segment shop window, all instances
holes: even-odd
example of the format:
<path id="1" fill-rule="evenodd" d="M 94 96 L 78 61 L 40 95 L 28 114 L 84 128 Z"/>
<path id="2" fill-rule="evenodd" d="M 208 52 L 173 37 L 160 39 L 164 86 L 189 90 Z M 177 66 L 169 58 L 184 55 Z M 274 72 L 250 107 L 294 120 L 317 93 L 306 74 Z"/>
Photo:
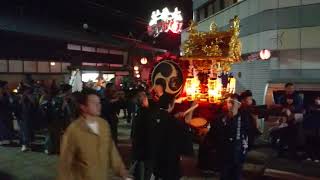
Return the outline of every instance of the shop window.
<path id="1" fill-rule="evenodd" d="M 82 76 L 82 80 L 83 82 L 87 82 L 92 81 L 93 82 L 97 82 L 97 77 L 98 79 L 99 73 L 97 72 L 91 72 L 89 73 L 83 73 Z"/>
<path id="2" fill-rule="evenodd" d="M 8 72 L 8 61 L 6 60 L 0 60 L 0 72 Z"/>
<path id="3" fill-rule="evenodd" d="M 82 51 L 89 52 L 96 52 L 96 48 L 94 47 L 86 46 L 82 46 Z"/>
<path id="4" fill-rule="evenodd" d="M 50 71 L 49 63 L 50 64 L 48 61 L 41 62 L 43 61 L 39 61 L 38 64 L 38 72 L 41 73 L 49 73 Z"/>
<path id="5" fill-rule="evenodd" d="M 111 79 L 115 78 L 115 74 L 103 74 L 103 78 L 106 82 L 111 81 Z"/>
<path id="6" fill-rule="evenodd" d="M 85 66 L 98 66 L 96 65 L 98 64 L 94 63 L 83 62 L 82 65 Z"/>
<path id="7" fill-rule="evenodd" d="M 19 60 L 9 60 L 9 72 L 23 72 L 23 61 Z"/>
<path id="8" fill-rule="evenodd" d="M 97 48 L 97 52 L 96 50 L 97 53 L 108 54 L 109 52 L 109 50 L 107 49 L 101 48 Z"/>
<path id="9" fill-rule="evenodd" d="M 37 62 L 35 61 L 24 61 L 24 67 L 23 65 L 24 69 L 24 72 L 37 72 Z"/>
<path id="10" fill-rule="evenodd" d="M 107 63 L 97 63 L 97 67 L 104 67 L 105 66 L 106 67 L 110 65 Z"/>
<path id="11" fill-rule="evenodd" d="M 50 65 L 50 72 L 55 73 L 61 73 L 61 63 L 57 62 L 55 62 L 54 65 Z"/>
<path id="12" fill-rule="evenodd" d="M 68 44 L 67 47 L 68 50 L 74 50 L 81 51 L 81 46 L 80 45 L 72 44 Z"/>

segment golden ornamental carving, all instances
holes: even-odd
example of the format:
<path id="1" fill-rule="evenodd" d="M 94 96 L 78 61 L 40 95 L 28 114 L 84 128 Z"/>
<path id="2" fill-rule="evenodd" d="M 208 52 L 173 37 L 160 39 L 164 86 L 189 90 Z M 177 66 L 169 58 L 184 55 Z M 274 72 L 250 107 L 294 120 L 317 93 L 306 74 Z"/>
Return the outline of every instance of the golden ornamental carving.
<path id="1" fill-rule="evenodd" d="M 230 29 L 227 31 L 218 31 L 218 25 L 214 22 L 211 23 L 209 32 L 199 32 L 197 29 L 197 24 L 192 21 L 188 29 L 189 35 L 188 39 L 182 44 L 183 55 L 184 54 L 181 58 L 183 60 L 194 60 L 199 68 L 204 69 L 208 69 L 209 62 L 211 62 L 210 64 L 219 62 L 223 62 L 223 67 L 220 67 L 225 71 L 229 71 L 231 63 L 241 61 L 241 42 L 239 38 L 240 30 L 240 21 L 237 16 L 230 20 Z M 195 61 L 205 61 L 205 63 L 198 63 Z"/>

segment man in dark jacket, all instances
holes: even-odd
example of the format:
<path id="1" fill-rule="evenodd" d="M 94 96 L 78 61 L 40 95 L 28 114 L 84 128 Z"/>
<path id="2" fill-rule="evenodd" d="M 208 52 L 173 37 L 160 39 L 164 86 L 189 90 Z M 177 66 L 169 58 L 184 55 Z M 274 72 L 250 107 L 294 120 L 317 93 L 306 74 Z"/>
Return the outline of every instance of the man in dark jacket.
<path id="1" fill-rule="evenodd" d="M 29 86 L 25 85 L 22 89 L 22 94 L 20 99 L 19 108 L 17 116 L 19 120 L 20 125 L 19 123 L 21 134 L 21 142 L 22 146 L 21 151 L 24 152 L 29 151 L 34 131 L 32 125 L 34 121 L 34 113 L 36 110 L 36 101 L 33 95 L 33 89 Z"/>
<path id="2" fill-rule="evenodd" d="M 138 107 L 137 116 L 134 118 L 132 126 L 132 134 L 133 158 L 136 164 L 134 175 L 135 179 L 140 180 L 150 180 L 152 173 L 152 166 L 153 152 L 154 136 L 153 131 L 155 127 L 156 115 L 156 109 L 150 105 L 147 97 L 145 93 L 143 92 L 138 94 L 137 100 L 138 102 Z"/>
<path id="3" fill-rule="evenodd" d="M 172 109 L 169 105 L 170 102 L 165 103 L 165 99 L 161 102 L 165 104 L 159 104 L 159 110 L 157 114 L 156 124 L 154 130 L 155 136 L 154 143 L 155 141 L 154 154 L 154 174 L 156 178 L 160 178 L 164 180 L 177 180 L 181 177 L 180 166 L 180 155 L 178 130 L 177 132 L 178 127 L 176 121 L 173 116 L 169 115 Z"/>
<path id="4" fill-rule="evenodd" d="M 242 92 L 240 96 L 241 104 L 240 111 L 241 113 L 245 113 L 249 115 L 248 117 L 249 119 L 248 123 L 249 127 L 248 132 L 248 148 L 250 151 L 253 147 L 255 142 L 255 140 L 261 134 L 259 130 L 257 122 L 258 118 L 258 116 L 255 111 L 253 105 L 253 101 L 252 92 L 249 90 L 245 90 L 247 91 Z"/>
<path id="5" fill-rule="evenodd" d="M 108 86 L 105 91 L 105 96 L 103 100 L 102 98 L 102 106 L 101 117 L 108 121 L 109 124 L 111 129 L 112 137 L 116 144 L 117 144 L 118 136 L 118 122 L 119 120 L 117 115 L 119 110 L 119 99 L 120 98 L 116 97 L 116 91 L 113 86 Z"/>
<path id="6" fill-rule="evenodd" d="M 293 105 L 296 111 L 301 111 L 303 108 L 303 101 L 302 99 L 296 91 L 295 92 L 294 84 L 290 83 L 286 83 L 288 84 L 285 84 L 285 94 L 279 97 L 278 101 L 275 103 L 282 105 L 286 105 L 287 103 L 287 98 L 288 96 L 292 97 L 293 101 Z"/>
<path id="7" fill-rule="evenodd" d="M 242 175 L 242 167 L 246 156 L 248 145 L 248 117 L 249 115 L 245 113 L 241 113 L 238 111 L 241 103 L 238 101 L 238 97 L 236 95 L 232 95 L 225 101 L 224 111 L 222 115 L 213 123 L 212 131 L 214 135 L 215 140 L 214 141 L 217 148 L 217 157 L 219 158 L 220 172 L 220 180 L 240 180 Z"/>

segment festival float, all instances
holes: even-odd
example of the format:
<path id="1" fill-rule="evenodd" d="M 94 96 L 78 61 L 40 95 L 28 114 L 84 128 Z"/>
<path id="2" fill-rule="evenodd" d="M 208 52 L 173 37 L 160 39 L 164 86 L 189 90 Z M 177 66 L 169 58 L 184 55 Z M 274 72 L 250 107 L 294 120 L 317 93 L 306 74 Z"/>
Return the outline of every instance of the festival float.
<path id="1" fill-rule="evenodd" d="M 187 40 L 182 44 L 182 56 L 175 61 L 171 60 L 164 60 L 158 63 L 153 70 L 151 77 L 152 84 L 155 85 L 157 81 L 164 81 L 166 85 L 165 90 L 168 94 L 176 96 L 177 100 L 175 107 L 175 112 L 185 112 L 185 118 L 186 122 L 195 127 L 206 127 L 210 121 L 214 120 L 214 115 L 219 108 L 217 108 L 228 94 L 235 92 L 236 80 L 231 71 L 231 64 L 241 61 L 241 43 L 239 37 L 239 27 L 240 21 L 237 16 L 230 20 L 230 28 L 226 31 L 218 31 L 217 25 L 213 22 L 210 26 L 210 32 L 199 32 L 196 28 L 196 24 L 192 22 L 188 30 L 189 36 Z M 203 130 L 197 133 L 204 134 L 207 128 L 199 128 Z"/>

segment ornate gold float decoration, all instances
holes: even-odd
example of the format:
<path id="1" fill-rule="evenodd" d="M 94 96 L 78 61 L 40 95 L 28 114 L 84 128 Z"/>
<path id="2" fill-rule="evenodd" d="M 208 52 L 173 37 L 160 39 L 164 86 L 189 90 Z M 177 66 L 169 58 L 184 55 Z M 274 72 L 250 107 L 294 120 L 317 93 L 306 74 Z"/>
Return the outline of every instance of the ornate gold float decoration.
<path id="1" fill-rule="evenodd" d="M 211 23 L 209 32 L 200 32 L 197 30 L 196 23 L 192 22 L 188 30 L 189 36 L 187 40 L 182 45 L 182 52 L 183 56 L 179 59 L 189 61 L 189 74 L 186 83 L 186 92 L 189 100 L 200 99 L 206 99 L 210 102 L 213 102 L 222 97 L 228 93 L 233 93 L 235 90 L 235 79 L 231 76 L 225 77 L 224 75 L 230 72 L 232 63 L 239 62 L 241 59 L 241 43 L 239 38 L 240 28 L 240 21 L 237 15 L 234 18 L 230 20 L 230 27 L 228 31 L 218 31 L 218 27 L 215 23 Z M 208 80 L 205 82 L 207 85 L 206 91 L 205 95 L 198 90 L 203 82 L 199 82 L 198 73 L 208 73 Z M 225 83 L 226 79 L 228 84 Z"/>

